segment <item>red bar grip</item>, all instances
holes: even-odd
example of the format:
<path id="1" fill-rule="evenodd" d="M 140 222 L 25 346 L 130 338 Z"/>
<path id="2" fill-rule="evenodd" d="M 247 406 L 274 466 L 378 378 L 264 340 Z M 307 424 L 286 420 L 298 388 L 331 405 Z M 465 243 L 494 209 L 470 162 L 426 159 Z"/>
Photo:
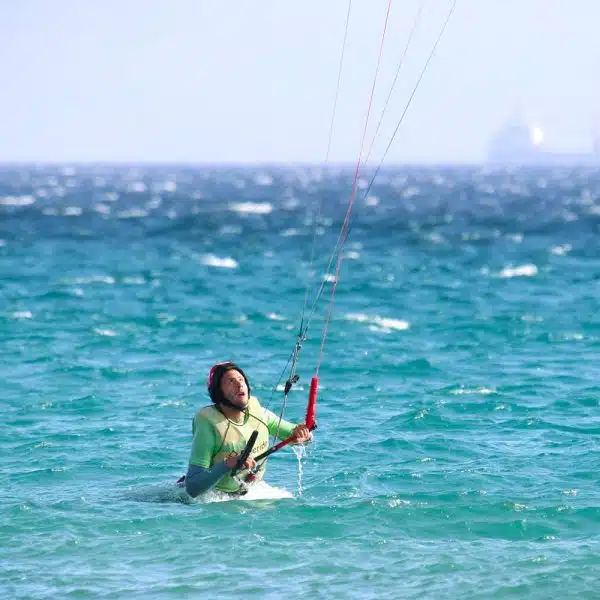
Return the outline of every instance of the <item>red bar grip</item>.
<path id="1" fill-rule="evenodd" d="M 309 430 L 314 429 L 315 425 L 315 416 L 316 404 L 318 385 L 318 377 L 312 377 L 311 382 L 308 404 L 307 407 L 305 423 Z"/>

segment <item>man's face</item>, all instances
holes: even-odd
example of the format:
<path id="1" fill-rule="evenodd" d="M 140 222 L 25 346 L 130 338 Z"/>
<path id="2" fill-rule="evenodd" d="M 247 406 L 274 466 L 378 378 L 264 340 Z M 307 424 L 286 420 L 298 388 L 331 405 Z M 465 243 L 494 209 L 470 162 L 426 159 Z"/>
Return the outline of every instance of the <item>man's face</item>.
<path id="1" fill-rule="evenodd" d="M 233 404 L 243 410 L 248 406 L 248 388 L 242 374 L 235 370 L 229 370 L 222 376 L 220 384 L 221 390 L 226 399 Z"/>

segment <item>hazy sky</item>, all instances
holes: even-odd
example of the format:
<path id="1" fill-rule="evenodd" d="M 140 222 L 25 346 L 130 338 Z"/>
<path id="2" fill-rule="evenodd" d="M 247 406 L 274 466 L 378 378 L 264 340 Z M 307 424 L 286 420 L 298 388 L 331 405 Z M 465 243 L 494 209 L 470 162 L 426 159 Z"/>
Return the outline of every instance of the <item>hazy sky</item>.
<path id="1" fill-rule="evenodd" d="M 0 0 L 0 161 L 174 161 L 197 162 L 324 161 L 348 0 Z M 544 128 L 548 147 L 588 150 L 594 131 L 600 131 L 599 0 L 458 0 L 457 7 L 385 162 L 482 161 L 491 134 L 516 112 Z M 331 153 L 332 161 L 356 161 L 388 0 L 353 0 L 347 47 Z M 373 151 L 371 163 L 377 163 L 392 134 L 452 0 L 425 0 L 422 16 Z M 372 136 L 421 0 L 393 0 L 372 117 Z"/>

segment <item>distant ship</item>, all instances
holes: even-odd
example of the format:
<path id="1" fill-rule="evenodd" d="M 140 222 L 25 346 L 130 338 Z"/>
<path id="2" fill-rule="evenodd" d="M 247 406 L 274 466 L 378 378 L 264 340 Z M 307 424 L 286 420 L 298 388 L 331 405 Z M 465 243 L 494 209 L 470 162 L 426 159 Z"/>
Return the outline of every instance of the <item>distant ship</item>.
<path id="1" fill-rule="evenodd" d="M 544 134 L 540 127 L 530 127 L 521 122 L 516 121 L 509 124 L 502 129 L 492 138 L 488 152 L 488 163 L 501 166 L 600 166 L 600 138 L 595 139 L 592 152 L 577 152 L 567 153 L 548 150 L 543 147 Z"/>

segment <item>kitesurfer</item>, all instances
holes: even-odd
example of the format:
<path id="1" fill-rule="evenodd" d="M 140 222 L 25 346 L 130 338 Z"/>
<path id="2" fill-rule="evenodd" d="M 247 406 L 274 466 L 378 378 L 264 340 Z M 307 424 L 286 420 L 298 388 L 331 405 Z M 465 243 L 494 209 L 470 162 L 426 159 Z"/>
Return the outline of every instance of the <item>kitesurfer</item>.
<path id="1" fill-rule="evenodd" d="M 212 488 L 232 494 L 243 494 L 246 490 L 244 478 L 252 470 L 252 480 L 262 480 L 266 467 L 266 461 L 259 461 L 258 466 L 253 458 L 268 449 L 270 435 L 283 439 L 292 438 L 292 443 L 305 443 L 311 439 L 311 433 L 305 424 L 294 425 L 261 406 L 257 398 L 250 395 L 250 386 L 244 371 L 232 361 L 217 364 L 211 368 L 208 379 L 208 391 L 213 404 L 203 408 L 194 415 L 192 427 L 193 439 L 187 474 L 180 483 L 184 483 L 187 493 L 193 497 Z M 243 464 L 239 464 L 240 456 L 254 431 L 257 432 L 255 443 Z"/>

